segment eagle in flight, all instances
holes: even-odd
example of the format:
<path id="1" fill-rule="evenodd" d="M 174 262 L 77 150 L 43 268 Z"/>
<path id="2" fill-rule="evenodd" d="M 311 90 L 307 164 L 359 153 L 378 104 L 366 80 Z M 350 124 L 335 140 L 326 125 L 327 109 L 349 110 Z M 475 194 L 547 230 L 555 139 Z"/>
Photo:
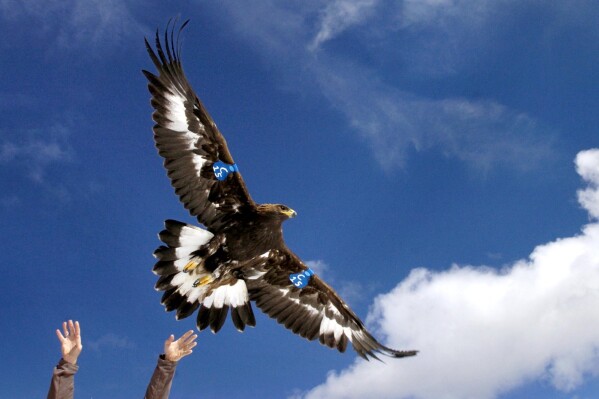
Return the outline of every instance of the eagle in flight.
<path id="1" fill-rule="evenodd" d="M 163 244 L 153 254 L 158 260 L 152 271 L 159 276 L 155 289 L 164 291 L 161 302 L 168 311 L 176 310 L 176 319 L 186 318 L 197 310 L 197 328 L 201 331 L 209 327 L 215 334 L 221 329 L 230 310 L 232 322 L 239 331 L 256 324 L 251 301 L 265 313 L 293 332 L 309 340 L 319 339 L 320 343 L 344 353 L 349 342 L 359 356 L 367 360 L 379 353 L 398 358 L 416 355 L 417 351 L 398 351 L 380 344 L 365 328 L 364 324 L 334 290 L 316 275 L 287 247 L 283 239 L 282 222 L 297 215 L 295 211 L 282 204 L 258 204 L 252 200 L 223 136 L 188 82 L 181 65 L 179 35 L 188 21 L 179 28 L 175 41 L 174 30 L 165 29 L 163 46 L 157 30 L 155 52 L 146 39 L 145 43 L 150 57 L 158 71 L 157 75 L 143 69 L 152 98 L 155 143 L 176 193 L 185 207 L 206 229 L 169 219 L 159 236 Z"/>

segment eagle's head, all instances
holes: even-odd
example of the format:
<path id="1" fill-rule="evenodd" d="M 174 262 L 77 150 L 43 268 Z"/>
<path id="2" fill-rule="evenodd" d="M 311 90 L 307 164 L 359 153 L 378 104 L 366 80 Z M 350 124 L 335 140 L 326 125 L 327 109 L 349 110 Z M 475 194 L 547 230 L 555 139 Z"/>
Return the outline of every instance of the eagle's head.
<path id="1" fill-rule="evenodd" d="M 295 217 L 297 214 L 294 210 L 284 205 L 280 204 L 262 204 L 258 206 L 258 210 L 261 214 L 266 215 L 282 220 L 284 220 Z"/>

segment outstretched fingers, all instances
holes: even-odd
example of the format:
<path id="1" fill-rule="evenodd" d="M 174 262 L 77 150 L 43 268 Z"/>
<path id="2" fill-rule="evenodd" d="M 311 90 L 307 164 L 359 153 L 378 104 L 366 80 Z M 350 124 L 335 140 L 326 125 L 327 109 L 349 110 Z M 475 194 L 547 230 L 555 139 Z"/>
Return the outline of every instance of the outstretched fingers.
<path id="1" fill-rule="evenodd" d="M 74 329 L 73 329 L 75 337 L 80 338 L 81 334 L 80 326 L 78 321 L 75 321 L 74 324 Z M 72 321 L 71 322 L 72 324 Z"/>
<path id="2" fill-rule="evenodd" d="M 178 339 L 179 344 L 182 346 L 188 346 L 192 344 L 195 344 L 194 340 L 198 337 L 195 335 L 193 330 L 188 330 L 182 337 Z"/>
<path id="3" fill-rule="evenodd" d="M 62 331 L 59 329 L 56 330 L 56 334 L 61 346 L 62 358 L 69 363 L 76 364 L 77 359 L 82 350 L 81 339 L 81 329 L 78 321 L 69 320 L 62 323 Z"/>
<path id="4" fill-rule="evenodd" d="M 165 354 L 167 359 L 171 361 L 177 361 L 186 356 L 192 353 L 192 349 L 198 344 L 194 341 L 197 339 L 197 335 L 191 329 L 178 339 L 175 342 L 173 334 L 165 341 Z"/>
<path id="5" fill-rule="evenodd" d="M 61 329 L 56 329 L 56 334 L 58 338 L 59 342 L 63 343 L 62 342 L 66 339 L 65 338 L 60 330 Z"/>
<path id="6" fill-rule="evenodd" d="M 61 343 L 68 339 L 71 334 L 70 335 L 69 329 L 73 324 L 72 320 L 69 320 L 68 324 L 66 321 L 62 323 L 62 333 L 59 328 L 56 330 L 56 334 L 58 338 Z"/>
<path id="7" fill-rule="evenodd" d="M 194 341 L 197 337 L 193 330 L 189 330 L 180 338 L 176 342 L 180 351 L 181 351 L 182 355 L 181 357 L 186 356 L 192 353 L 192 349 L 198 344 Z"/>
<path id="8" fill-rule="evenodd" d="M 63 335 L 66 339 L 69 335 L 68 326 L 68 324 L 66 321 L 62 323 L 63 331 Z"/>

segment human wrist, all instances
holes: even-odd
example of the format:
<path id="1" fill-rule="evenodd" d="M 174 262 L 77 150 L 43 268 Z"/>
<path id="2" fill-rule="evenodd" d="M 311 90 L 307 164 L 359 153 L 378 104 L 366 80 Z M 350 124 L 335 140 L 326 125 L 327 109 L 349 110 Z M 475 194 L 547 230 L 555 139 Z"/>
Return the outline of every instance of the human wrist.
<path id="1" fill-rule="evenodd" d="M 175 363 L 178 362 L 179 359 L 168 356 L 170 355 L 165 353 L 160 356 L 165 360 Z"/>
<path id="2" fill-rule="evenodd" d="M 66 355 L 61 358 L 66 362 L 75 365 L 77 364 L 77 357 L 73 357 L 73 356 Z"/>

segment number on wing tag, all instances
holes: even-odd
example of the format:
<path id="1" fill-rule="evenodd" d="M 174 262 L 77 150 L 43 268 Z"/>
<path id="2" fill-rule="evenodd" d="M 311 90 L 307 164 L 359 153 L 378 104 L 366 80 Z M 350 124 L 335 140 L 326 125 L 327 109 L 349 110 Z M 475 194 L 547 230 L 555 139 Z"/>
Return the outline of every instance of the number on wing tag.
<path id="1" fill-rule="evenodd" d="M 216 177 L 219 181 L 221 181 L 225 180 L 230 173 L 238 172 L 239 170 L 236 164 L 231 165 L 225 163 L 221 161 L 219 161 L 213 164 L 213 170 Z"/>
<path id="2" fill-rule="evenodd" d="M 309 283 L 310 279 L 314 274 L 314 272 L 310 269 L 308 269 L 304 271 L 299 273 L 289 274 L 289 278 L 293 285 L 299 288 L 303 288 Z"/>

